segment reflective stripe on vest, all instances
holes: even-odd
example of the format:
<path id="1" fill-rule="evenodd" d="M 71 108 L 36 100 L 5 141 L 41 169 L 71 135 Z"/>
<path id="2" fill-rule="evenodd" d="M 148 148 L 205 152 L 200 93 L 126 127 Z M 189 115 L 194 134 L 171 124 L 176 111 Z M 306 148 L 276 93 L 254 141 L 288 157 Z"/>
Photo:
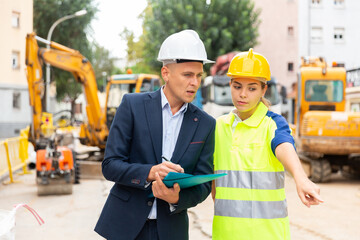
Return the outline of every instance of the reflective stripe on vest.
<path id="1" fill-rule="evenodd" d="M 287 205 L 286 200 L 280 201 L 245 201 L 237 200 L 219 199 L 215 199 L 215 215 L 218 216 L 230 217 L 243 218 L 250 218 L 270 219 L 283 218 L 287 217 Z"/>
<path id="2" fill-rule="evenodd" d="M 277 124 L 271 117 L 267 116 L 267 109 L 261 102 L 253 115 L 248 119 L 239 123 L 234 132 L 232 126 L 235 116 L 231 114 L 217 118 L 215 137 L 214 167 L 215 173 L 228 173 L 223 177 L 215 180 L 215 209 L 213 225 L 213 240 L 231 240 L 235 239 L 248 240 L 257 240 L 261 239 L 272 240 L 290 240 L 289 225 L 284 184 L 284 167 L 274 154 L 272 147 L 273 140 L 277 131 L 281 134 L 283 130 L 278 130 Z"/>
<path id="3" fill-rule="evenodd" d="M 216 187 L 242 188 L 251 189 L 266 189 L 271 190 L 280 189 L 284 188 L 284 171 L 280 172 L 258 172 L 240 171 L 222 170 L 218 170 L 214 173 L 227 173 L 227 176 L 220 178 L 216 180 Z"/>

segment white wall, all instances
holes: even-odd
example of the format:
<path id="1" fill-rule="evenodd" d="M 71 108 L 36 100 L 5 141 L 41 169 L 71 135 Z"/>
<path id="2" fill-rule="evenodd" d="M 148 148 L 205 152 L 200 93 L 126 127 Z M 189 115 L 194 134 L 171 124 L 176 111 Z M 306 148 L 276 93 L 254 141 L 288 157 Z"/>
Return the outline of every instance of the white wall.
<path id="1" fill-rule="evenodd" d="M 269 60 L 272 75 L 276 78 L 279 83 L 290 89 L 291 84 L 296 81 L 296 74 L 299 60 L 298 51 L 298 0 L 278 0 L 274 1 L 264 0 L 253 0 L 256 9 L 261 9 L 260 17 L 261 21 L 259 28 L 259 45 L 254 48 L 254 51 L 258 52 L 264 55 Z M 292 62 L 294 65 L 293 71 L 288 71 L 288 62 Z M 293 26 L 293 36 L 288 35 L 288 26 Z"/>
<path id="2" fill-rule="evenodd" d="M 319 6 L 309 6 L 311 1 L 299 1 L 299 55 L 302 56 L 309 56 L 308 55 L 325 57 L 326 61 L 330 63 L 334 61 L 344 63 L 347 69 L 358 67 L 360 66 L 360 60 L 359 56 L 360 50 L 359 44 L 360 40 L 360 1 L 356 0 L 345 0 L 343 8 L 335 5 L 334 6 L 334 1 L 326 0 L 322 0 L 322 4 Z M 316 42 L 311 41 L 309 35 L 310 29 L 315 26 L 322 27 L 323 31 L 322 37 L 322 41 Z M 340 27 L 345 29 L 344 36 L 344 41 L 340 43 L 334 40 L 334 28 Z"/>

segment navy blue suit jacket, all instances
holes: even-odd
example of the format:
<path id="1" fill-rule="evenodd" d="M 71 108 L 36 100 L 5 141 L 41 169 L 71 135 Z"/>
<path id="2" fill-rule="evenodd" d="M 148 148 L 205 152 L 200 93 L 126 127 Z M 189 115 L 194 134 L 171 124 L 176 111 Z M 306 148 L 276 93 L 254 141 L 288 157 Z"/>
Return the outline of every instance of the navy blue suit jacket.
<path id="1" fill-rule="evenodd" d="M 159 90 L 151 93 L 129 94 L 125 95 L 118 109 L 110 130 L 105 153 L 105 157 L 102 163 L 102 169 L 105 179 L 115 182 L 111 190 L 94 231 L 108 239 L 130 240 L 135 238 L 143 227 L 151 209 L 154 198 L 148 197 L 151 192 L 151 186 L 145 189 L 145 183 L 151 167 L 162 162 L 161 156 L 162 152 L 162 121 L 161 92 Z M 196 175 L 213 173 L 213 162 L 214 142 L 215 120 L 206 113 L 189 103 L 188 108 L 185 114 L 171 161 L 182 166 L 185 172 Z M 211 191 L 211 181 L 197 186 L 180 190 L 178 206 L 175 211 L 171 213 L 168 202 L 157 199 L 157 227 L 160 240 L 176 239 L 183 240 L 188 239 L 188 222 L 187 209 L 196 205 L 206 199 Z"/>

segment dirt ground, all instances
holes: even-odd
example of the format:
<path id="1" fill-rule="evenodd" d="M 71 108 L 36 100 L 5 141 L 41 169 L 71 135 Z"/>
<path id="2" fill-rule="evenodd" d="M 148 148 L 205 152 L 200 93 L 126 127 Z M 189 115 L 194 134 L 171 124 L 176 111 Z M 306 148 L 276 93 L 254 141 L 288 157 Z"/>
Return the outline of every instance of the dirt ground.
<path id="1" fill-rule="evenodd" d="M 0 185 L 0 209 L 10 210 L 15 203 L 26 203 L 35 209 L 46 223 L 39 227 L 34 217 L 25 209 L 20 209 L 16 216 L 16 240 L 25 239 L 29 240 L 50 239 L 86 239 L 91 240 L 102 239 L 93 230 L 112 183 L 105 180 L 82 180 L 81 184 L 73 185 L 73 195 L 38 197 L 36 193 L 35 172 L 29 175 L 15 177 L 22 182 L 9 185 Z M 290 177 L 286 176 L 286 190 L 292 239 L 299 240 L 345 240 L 360 239 L 360 181 L 345 179 L 335 174 L 329 184 L 319 184 L 325 203 L 319 206 L 308 208 L 301 204 L 296 192 L 294 180 Z M 211 231 L 213 212 L 213 203 L 209 197 L 205 202 L 189 210 L 190 226 L 190 239 L 197 240 L 211 239 Z"/>

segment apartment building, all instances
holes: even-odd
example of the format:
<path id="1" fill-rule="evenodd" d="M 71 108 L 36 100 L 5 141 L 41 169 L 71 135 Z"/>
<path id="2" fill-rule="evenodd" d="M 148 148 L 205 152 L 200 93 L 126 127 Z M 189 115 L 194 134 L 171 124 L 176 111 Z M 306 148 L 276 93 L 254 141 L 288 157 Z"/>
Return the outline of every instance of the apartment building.
<path id="1" fill-rule="evenodd" d="M 344 64 L 348 72 L 347 78 L 346 101 L 347 99 L 346 108 L 350 111 L 360 111 L 360 48 L 359 44 L 360 40 L 360 1 L 356 0 L 310 0 L 306 1 L 299 1 L 299 22 L 301 22 L 299 33 L 299 52 L 300 56 L 308 55 L 324 57 L 328 64 L 335 62 Z"/>
<path id="2" fill-rule="evenodd" d="M 356 0 L 276 0 L 272 1 L 264 0 L 253 0 L 256 9 L 261 9 L 260 17 L 261 23 L 259 27 L 259 45 L 255 47 L 255 50 L 265 55 L 270 62 L 272 74 L 278 79 L 278 81 L 289 89 L 292 83 L 296 81 L 296 73 L 302 56 L 323 56 L 330 65 L 334 61 L 345 64 L 346 69 L 360 68 L 359 48 L 360 36 L 360 1 Z"/>
<path id="3" fill-rule="evenodd" d="M 298 0 L 276 0 L 272 1 L 266 0 L 252 0 L 255 4 L 255 9 L 259 9 L 261 12 L 259 17 L 261 22 L 259 28 L 259 35 L 258 39 L 259 43 L 253 50 L 266 56 L 270 64 L 272 76 L 276 78 L 279 83 L 289 89 L 292 83 L 296 82 L 296 73 L 299 62 L 298 47 L 298 24 Z"/>
<path id="4" fill-rule="evenodd" d="M 25 71 L 25 43 L 26 34 L 32 31 L 33 27 L 33 0 L 0 0 L 0 30 L 1 34 L 0 43 L 0 71 L 1 75 L 0 80 L 0 107 L 1 111 L 0 118 L 0 138 L 5 138 L 18 135 L 20 130 L 28 125 L 31 120 L 31 113 L 30 109 L 27 82 Z"/>
<path id="5" fill-rule="evenodd" d="M 349 69 L 360 67 L 360 60 L 359 56 L 360 50 L 359 44 L 360 40 L 360 1 L 356 0 L 308 0 L 306 1 L 299 1 L 299 55 L 304 56 L 308 55 L 315 56 L 323 56 L 329 64 L 334 61 L 340 63 L 344 63 L 346 68 Z"/>

